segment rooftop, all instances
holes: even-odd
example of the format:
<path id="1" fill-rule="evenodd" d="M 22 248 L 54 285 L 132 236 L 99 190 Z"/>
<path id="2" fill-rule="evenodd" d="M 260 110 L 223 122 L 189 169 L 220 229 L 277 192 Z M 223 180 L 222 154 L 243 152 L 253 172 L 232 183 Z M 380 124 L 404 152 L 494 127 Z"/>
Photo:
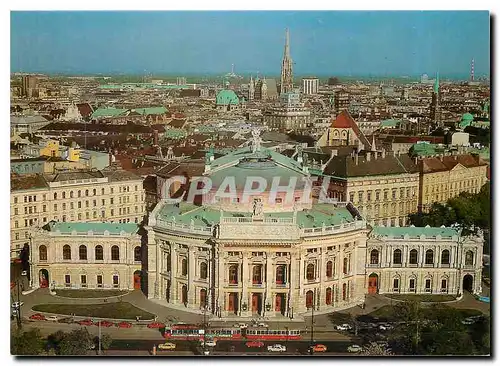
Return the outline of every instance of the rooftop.
<path id="1" fill-rule="evenodd" d="M 451 238 L 454 236 L 459 236 L 461 232 L 457 229 L 444 227 L 392 227 L 374 226 L 372 231 L 369 235 L 387 236 L 395 238 L 404 238 L 405 235 L 407 235 L 411 238 L 418 238 L 423 235 L 428 238 L 433 237 L 440 236 L 443 238 Z"/>
<path id="2" fill-rule="evenodd" d="M 54 232 L 58 231 L 64 234 L 71 234 L 72 232 L 83 233 L 87 233 L 91 231 L 94 233 L 100 233 L 104 234 L 106 231 L 112 235 L 118 235 L 122 232 L 129 234 L 134 234 L 139 230 L 139 226 L 134 223 L 125 223 L 121 224 L 117 223 L 105 223 L 83 222 L 57 222 L 51 221 L 44 227 L 48 231 Z"/>

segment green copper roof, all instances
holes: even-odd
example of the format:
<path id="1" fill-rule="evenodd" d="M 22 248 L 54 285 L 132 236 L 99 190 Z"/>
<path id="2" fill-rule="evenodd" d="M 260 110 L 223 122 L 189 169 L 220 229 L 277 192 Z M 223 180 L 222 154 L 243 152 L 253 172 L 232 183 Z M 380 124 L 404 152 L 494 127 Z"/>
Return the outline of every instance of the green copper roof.
<path id="1" fill-rule="evenodd" d="M 220 222 L 220 217 L 221 211 L 213 208 L 196 206 L 182 202 L 179 207 L 172 205 L 166 205 L 160 210 L 159 216 L 170 221 L 175 217 L 175 223 L 189 225 L 193 223 L 194 226 L 210 227 Z M 318 228 L 323 226 L 332 226 L 355 221 L 347 208 L 337 208 L 333 205 L 329 204 L 315 204 L 311 210 L 297 211 L 297 223 L 300 228 Z M 293 218 L 293 212 L 274 212 L 272 213 L 264 213 L 264 218 Z M 224 217 L 252 217 L 252 212 L 233 212 L 223 211 Z"/>
<path id="2" fill-rule="evenodd" d="M 239 99 L 233 90 L 222 90 L 217 94 L 216 99 L 216 104 L 219 105 L 238 105 L 239 103 Z"/>
<path id="3" fill-rule="evenodd" d="M 122 231 L 129 234 L 137 233 L 139 227 L 136 223 L 106 223 L 84 222 L 50 222 L 49 225 L 49 231 L 60 231 L 61 233 L 70 234 L 73 232 L 82 233 L 86 233 L 90 231 L 94 233 L 99 233 L 103 234 L 106 230 L 111 234 L 120 234 Z"/>
<path id="4" fill-rule="evenodd" d="M 381 121 L 381 127 L 396 127 L 402 122 L 399 120 L 392 119 L 389 119 Z"/>
<path id="5" fill-rule="evenodd" d="M 461 120 L 464 121 L 473 121 L 474 119 L 473 115 L 469 113 L 465 113 L 465 115 L 464 113 Z"/>
<path id="6" fill-rule="evenodd" d="M 435 237 L 439 235 L 444 238 L 449 238 L 460 235 L 460 231 L 456 229 L 452 228 L 430 227 L 386 227 L 374 226 L 371 234 L 383 236 L 391 236 L 395 238 L 403 237 L 408 234 L 410 238 L 416 238 L 424 235 L 427 237 Z"/>
<path id="7" fill-rule="evenodd" d="M 133 112 L 136 112 L 142 115 L 157 115 L 166 113 L 168 111 L 165 107 L 161 106 L 160 107 L 156 107 L 138 108 L 130 110 Z"/>
<path id="8" fill-rule="evenodd" d="M 170 129 L 165 130 L 165 135 L 167 138 L 176 139 L 182 138 L 186 136 L 187 136 L 187 131 L 183 129 L 172 128 Z"/>
<path id="9" fill-rule="evenodd" d="M 416 156 L 430 156 L 438 154 L 444 152 L 444 147 L 439 147 L 439 146 L 435 144 L 425 143 L 418 143 L 412 145 L 409 150 L 411 155 L 411 156 L 415 157 Z"/>

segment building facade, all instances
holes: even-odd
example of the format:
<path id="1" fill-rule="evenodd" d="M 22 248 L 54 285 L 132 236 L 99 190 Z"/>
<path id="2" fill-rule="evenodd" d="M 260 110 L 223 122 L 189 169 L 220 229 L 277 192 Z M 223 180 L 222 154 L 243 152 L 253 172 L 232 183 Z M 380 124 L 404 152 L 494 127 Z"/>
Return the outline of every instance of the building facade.
<path id="1" fill-rule="evenodd" d="M 296 131 L 308 129 L 312 121 L 311 111 L 300 102 L 300 94 L 291 92 L 289 93 L 282 93 L 280 97 L 280 103 L 267 109 L 263 114 L 263 121 L 265 125 L 272 129 L 283 131 L 289 131 L 291 130 Z"/>
<path id="2" fill-rule="evenodd" d="M 57 222 L 98 222 L 141 223 L 145 214 L 145 195 L 142 183 L 142 178 L 123 170 L 114 170 L 110 169 L 100 171 L 73 171 L 54 174 L 16 175 L 11 175 L 11 192 L 10 196 L 11 204 L 11 255 L 15 256 L 17 251 L 21 249 L 25 243 L 29 242 L 31 228 L 44 225 L 53 220 Z"/>
<path id="3" fill-rule="evenodd" d="M 419 200 L 418 207 L 420 212 L 428 212 L 433 203 L 444 203 L 449 199 L 458 196 L 461 192 L 478 193 L 487 180 L 487 174 L 488 164 L 477 154 L 473 155 L 469 154 L 465 155 L 445 155 L 443 154 L 438 157 L 429 157 L 421 158 L 418 163 L 420 175 L 419 180 Z"/>
<path id="4" fill-rule="evenodd" d="M 129 290 L 141 288 L 141 273 L 143 253 L 142 238 L 138 233 L 140 227 L 136 224 L 84 223 L 80 222 L 70 223 L 59 223 L 51 222 L 43 227 L 32 231 L 31 247 L 31 287 L 36 288 L 50 287 L 52 289 L 64 288 L 71 289 L 114 289 Z"/>
<path id="5" fill-rule="evenodd" d="M 367 287 L 368 293 L 437 294 L 445 294 L 460 295 L 466 290 L 476 294 L 481 293 L 481 284 L 483 241 L 483 236 L 480 231 L 478 235 L 468 236 L 462 236 L 459 230 L 451 228 L 417 227 L 374 227 L 370 233 L 367 242 L 366 265 Z"/>
<path id="6" fill-rule="evenodd" d="M 302 79 L 302 88 L 303 94 L 308 95 L 313 95 L 318 94 L 319 86 L 319 79 L 315 77 L 309 77 L 311 78 L 306 78 Z"/>

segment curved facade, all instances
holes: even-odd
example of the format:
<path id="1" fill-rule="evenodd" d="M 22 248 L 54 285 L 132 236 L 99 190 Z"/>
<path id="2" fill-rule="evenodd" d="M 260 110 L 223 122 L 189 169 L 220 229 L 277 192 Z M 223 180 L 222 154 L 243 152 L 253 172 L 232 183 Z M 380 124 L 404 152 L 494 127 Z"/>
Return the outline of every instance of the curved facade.
<path id="1" fill-rule="evenodd" d="M 214 183 L 199 204 L 160 202 L 151 215 L 148 230 L 148 297 L 160 300 L 166 304 L 198 310 L 206 307 L 214 314 L 221 317 L 282 316 L 292 317 L 314 309 L 325 312 L 349 307 L 364 302 L 365 261 L 367 228 L 352 205 L 345 203 L 328 204 L 312 202 L 303 198 L 310 195 L 307 183 L 308 175 L 298 163 L 272 151 L 258 148 L 246 148 L 212 161 L 204 174 Z M 247 177 L 260 177 L 271 187 L 277 176 L 283 191 L 273 194 L 271 189 L 256 193 L 242 180 Z M 228 177 L 234 177 L 236 193 L 233 197 L 217 197 Z M 288 190 L 292 181 L 298 183 Z"/>

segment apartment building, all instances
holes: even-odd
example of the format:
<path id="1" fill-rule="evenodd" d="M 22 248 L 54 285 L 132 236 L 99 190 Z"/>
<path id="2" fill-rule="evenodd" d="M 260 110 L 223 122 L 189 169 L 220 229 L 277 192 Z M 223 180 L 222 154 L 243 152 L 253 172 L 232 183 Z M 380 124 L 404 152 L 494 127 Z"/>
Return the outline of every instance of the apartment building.
<path id="1" fill-rule="evenodd" d="M 29 242 L 31 228 L 42 226 L 53 220 L 57 222 L 73 222 L 77 221 L 94 222 L 141 223 L 145 213 L 145 195 L 142 178 L 132 173 L 113 166 L 100 171 L 96 170 L 86 170 L 62 172 L 57 174 L 11 175 L 11 250 L 12 256 L 16 256 L 16 251 L 22 248 L 25 243 Z"/>

